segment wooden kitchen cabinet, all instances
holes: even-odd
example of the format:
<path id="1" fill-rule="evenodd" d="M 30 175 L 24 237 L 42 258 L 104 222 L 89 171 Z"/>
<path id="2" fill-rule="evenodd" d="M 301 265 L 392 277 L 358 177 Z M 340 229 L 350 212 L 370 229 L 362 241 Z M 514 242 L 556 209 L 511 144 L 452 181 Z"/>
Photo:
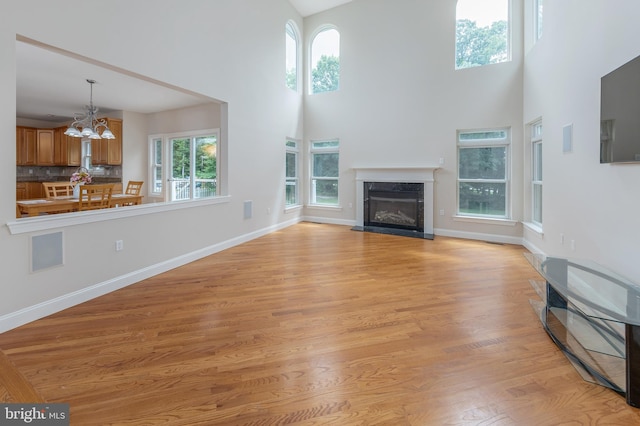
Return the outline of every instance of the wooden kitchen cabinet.
<path id="1" fill-rule="evenodd" d="M 122 120 L 118 119 L 106 118 L 107 125 L 115 137 L 115 139 L 96 139 L 91 141 L 91 162 L 95 165 L 122 165 Z M 101 126 L 100 131 L 104 130 Z"/>
<path id="2" fill-rule="evenodd" d="M 16 165 L 36 165 L 37 159 L 37 129 L 19 126 L 16 126 Z"/>
<path id="3" fill-rule="evenodd" d="M 16 200 L 33 199 L 38 199 L 45 198 L 46 196 L 42 182 L 16 182 Z"/>
<path id="4" fill-rule="evenodd" d="M 36 131 L 37 137 L 37 141 L 36 164 L 43 166 L 51 166 L 55 165 L 54 148 L 55 150 L 54 137 L 54 129 L 39 129 Z"/>
<path id="5" fill-rule="evenodd" d="M 64 134 L 67 128 L 66 126 L 55 129 L 54 138 L 54 157 L 55 165 L 66 166 L 81 166 L 81 138 L 75 138 Z"/>

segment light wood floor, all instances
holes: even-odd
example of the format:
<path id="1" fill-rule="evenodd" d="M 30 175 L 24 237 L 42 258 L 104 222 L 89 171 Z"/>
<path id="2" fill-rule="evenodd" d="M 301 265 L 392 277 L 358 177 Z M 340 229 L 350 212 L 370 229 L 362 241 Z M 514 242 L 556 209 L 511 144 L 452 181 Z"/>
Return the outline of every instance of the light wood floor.
<path id="1" fill-rule="evenodd" d="M 434 241 L 357 232 L 343 226 L 303 223 L 209 257 L 0 335 L 0 396 L 4 402 L 40 399 L 71 404 L 71 425 L 400 425 L 640 425 L 640 411 L 627 405 L 622 397 L 603 387 L 584 382 L 544 332 L 528 300 L 538 298 L 527 280 L 539 278 L 523 257 L 524 247 L 438 237 Z"/>

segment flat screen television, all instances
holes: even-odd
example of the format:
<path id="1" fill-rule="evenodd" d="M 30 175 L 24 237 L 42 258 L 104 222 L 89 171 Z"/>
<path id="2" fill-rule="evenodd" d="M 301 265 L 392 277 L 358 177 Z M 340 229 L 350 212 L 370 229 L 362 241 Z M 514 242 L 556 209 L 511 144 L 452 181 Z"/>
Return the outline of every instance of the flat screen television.
<path id="1" fill-rule="evenodd" d="M 623 163 L 640 162 L 640 56 L 639 56 L 607 74 L 601 78 L 601 94 L 600 163 Z"/>

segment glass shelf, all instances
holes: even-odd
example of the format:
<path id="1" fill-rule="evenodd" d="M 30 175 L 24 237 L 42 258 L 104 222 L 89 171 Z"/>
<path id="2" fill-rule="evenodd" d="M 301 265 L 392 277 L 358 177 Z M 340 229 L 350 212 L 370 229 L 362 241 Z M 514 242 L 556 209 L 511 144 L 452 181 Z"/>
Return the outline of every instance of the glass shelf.
<path id="1" fill-rule="evenodd" d="M 585 380 L 605 386 L 625 396 L 628 404 L 640 408 L 640 287 L 626 279 L 592 262 L 543 256 L 538 254 L 524 253 L 527 259 L 545 281 L 529 280 L 541 301 L 530 301 L 548 334 Z"/>

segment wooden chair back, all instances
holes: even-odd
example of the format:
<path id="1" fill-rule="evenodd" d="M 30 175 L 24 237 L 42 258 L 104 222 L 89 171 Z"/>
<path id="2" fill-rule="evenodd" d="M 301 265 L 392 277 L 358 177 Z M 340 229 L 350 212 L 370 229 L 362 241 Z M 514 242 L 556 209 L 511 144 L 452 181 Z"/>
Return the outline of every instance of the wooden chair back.
<path id="1" fill-rule="evenodd" d="M 128 181 L 128 182 L 127 186 L 125 190 L 125 194 L 134 195 L 139 195 L 143 184 L 143 181 Z"/>
<path id="2" fill-rule="evenodd" d="M 72 185 L 68 182 L 43 182 L 44 189 L 46 198 L 53 198 L 73 195 L 73 189 Z"/>
<path id="3" fill-rule="evenodd" d="M 83 185 L 80 187 L 79 202 L 78 210 L 80 211 L 102 209 L 110 207 L 114 184 L 91 184 L 89 185 Z"/>

